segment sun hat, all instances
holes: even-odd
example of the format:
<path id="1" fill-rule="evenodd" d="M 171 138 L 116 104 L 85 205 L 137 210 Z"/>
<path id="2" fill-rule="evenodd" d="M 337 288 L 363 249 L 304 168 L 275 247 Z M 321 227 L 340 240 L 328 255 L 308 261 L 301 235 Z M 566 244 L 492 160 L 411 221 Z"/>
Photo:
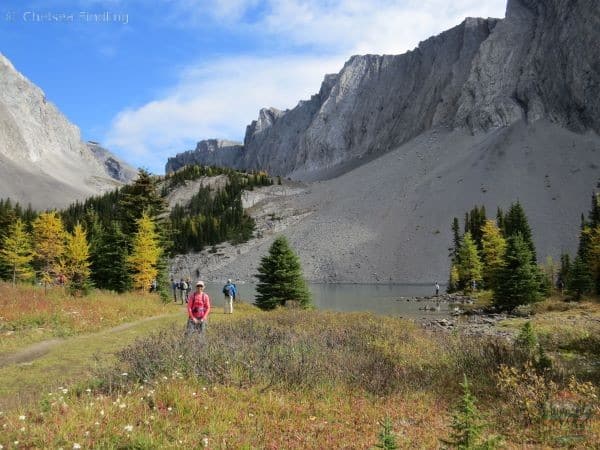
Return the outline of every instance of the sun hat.
<path id="1" fill-rule="evenodd" d="M 199 280 L 196 282 L 196 286 L 200 286 L 204 287 L 205 286 L 203 281 Z"/>

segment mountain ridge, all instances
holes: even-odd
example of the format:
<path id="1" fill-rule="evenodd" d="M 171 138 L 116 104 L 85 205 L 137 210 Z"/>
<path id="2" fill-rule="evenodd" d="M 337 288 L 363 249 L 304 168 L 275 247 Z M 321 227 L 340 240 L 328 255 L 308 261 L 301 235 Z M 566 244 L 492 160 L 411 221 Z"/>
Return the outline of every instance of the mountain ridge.
<path id="1" fill-rule="evenodd" d="M 40 209 L 65 206 L 75 200 L 98 194 L 117 186 L 123 181 L 111 178 L 108 167 L 104 164 L 108 159 L 119 160 L 113 155 L 97 158 L 81 139 L 80 130 L 66 118 L 55 105 L 48 101 L 43 91 L 21 74 L 5 56 L 0 53 L 0 190 L 4 198 L 9 197 L 24 204 L 30 203 L 34 207 Z M 125 169 L 126 164 L 119 161 L 120 165 Z"/>
<path id="2" fill-rule="evenodd" d="M 466 128 L 472 133 L 482 133 L 523 120 L 530 124 L 543 118 L 575 132 L 600 131 L 600 57 L 593 50 L 600 27 L 600 4 L 590 0 L 576 0 L 567 4 L 558 0 L 508 0 L 505 19 L 466 18 L 461 24 L 419 43 L 418 47 L 401 55 L 353 55 L 338 73 L 326 75 L 318 93 L 289 110 L 281 111 L 274 108 L 261 108 L 258 119 L 247 126 L 243 147 L 228 148 L 222 152 L 198 152 L 194 161 L 203 164 L 219 164 L 239 169 L 266 170 L 273 174 L 284 175 L 297 179 L 319 179 L 319 173 L 372 154 L 382 154 L 435 127 Z"/>

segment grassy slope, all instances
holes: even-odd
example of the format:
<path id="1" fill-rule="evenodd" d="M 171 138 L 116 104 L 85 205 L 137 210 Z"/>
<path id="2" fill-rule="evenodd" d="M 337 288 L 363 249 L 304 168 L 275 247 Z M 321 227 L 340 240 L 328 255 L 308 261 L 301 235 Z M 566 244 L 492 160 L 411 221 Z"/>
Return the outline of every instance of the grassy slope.
<path id="1" fill-rule="evenodd" d="M 389 416 L 400 448 L 439 448 L 439 437 L 448 437 L 451 411 L 459 395 L 458 383 L 466 372 L 490 424 L 488 433 L 505 435 L 507 448 L 548 448 L 559 445 L 587 448 L 600 439 L 600 421 L 592 420 L 584 431 L 561 425 L 553 419 L 534 424 L 522 422 L 523 414 L 510 397 L 497 390 L 495 368 L 498 357 L 510 363 L 512 356 L 478 338 L 472 341 L 448 334 L 432 335 L 405 321 L 366 314 L 286 311 L 263 313 L 248 305 L 239 305 L 233 317 L 214 310 L 203 353 L 179 338 L 185 315 L 179 306 L 175 312 L 111 330 L 72 337 L 56 345 L 46 355 L 30 363 L 0 368 L 0 429 L 0 446 L 19 441 L 19 446 L 72 448 L 76 443 L 85 448 L 198 448 L 206 440 L 208 448 L 370 448 L 377 442 L 381 419 Z M 600 308 L 595 304 L 572 305 L 565 311 L 549 311 L 565 307 L 545 304 L 533 320 L 543 342 L 548 343 L 552 325 L 564 321 L 553 314 L 571 317 L 572 331 L 593 326 L 600 318 Z M 139 341 L 117 359 L 114 352 L 160 328 L 166 331 L 152 340 Z M 562 384 L 557 396 L 569 399 L 577 397 Z M 597 409 L 598 399 L 585 400 Z M 521 320 L 505 326 L 521 326 Z M 91 380 L 104 380 L 101 386 Z"/>
<path id="2" fill-rule="evenodd" d="M 173 305 L 163 305 L 155 295 L 140 296 L 136 293 L 118 294 L 94 290 L 88 297 L 76 298 L 66 295 L 61 288 L 50 289 L 46 295 L 43 288 L 31 286 L 19 286 L 15 288 L 9 283 L 0 282 L 0 357 L 38 342 L 53 338 L 61 338 L 99 331 L 144 318 L 173 312 Z"/>

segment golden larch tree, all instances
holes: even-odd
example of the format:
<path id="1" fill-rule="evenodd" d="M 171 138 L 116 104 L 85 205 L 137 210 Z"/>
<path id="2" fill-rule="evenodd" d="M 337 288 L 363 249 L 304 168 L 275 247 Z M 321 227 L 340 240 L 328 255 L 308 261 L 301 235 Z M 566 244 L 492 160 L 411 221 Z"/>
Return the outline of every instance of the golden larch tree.
<path id="1" fill-rule="evenodd" d="M 498 271 L 503 267 L 506 250 L 506 241 L 494 220 L 487 220 L 482 227 L 482 249 L 483 271 L 483 278 L 487 287 L 494 288 L 497 279 Z"/>
<path id="2" fill-rule="evenodd" d="M 25 225 L 19 218 L 9 227 L 8 234 L 4 237 L 2 248 L 0 251 L 0 258 L 5 265 L 9 267 L 12 273 L 13 285 L 16 285 L 17 280 L 22 281 L 28 280 L 34 277 L 34 272 L 31 264 L 34 255 L 30 236 L 25 229 Z"/>
<path id="3" fill-rule="evenodd" d="M 56 212 L 47 212 L 39 215 L 33 224 L 33 234 L 35 258 L 39 266 L 39 271 L 41 279 L 45 286 L 53 281 L 58 277 L 63 275 L 62 259 L 65 252 L 65 241 L 66 233 L 61 218 L 57 216 Z"/>
<path id="4" fill-rule="evenodd" d="M 158 276 L 158 263 L 162 252 L 158 235 L 155 224 L 145 212 L 141 218 L 136 221 L 138 230 L 133 239 L 133 246 L 131 254 L 128 256 L 127 261 L 132 273 L 133 284 L 135 288 L 144 291 L 148 291 L 152 283 Z"/>
<path id="5" fill-rule="evenodd" d="M 65 274 L 67 277 L 70 289 L 73 293 L 85 291 L 90 287 L 90 273 L 91 275 L 89 256 L 89 245 L 87 239 L 86 233 L 81 225 L 77 223 L 72 234 L 67 234 L 67 242 L 65 251 L 64 266 Z"/>

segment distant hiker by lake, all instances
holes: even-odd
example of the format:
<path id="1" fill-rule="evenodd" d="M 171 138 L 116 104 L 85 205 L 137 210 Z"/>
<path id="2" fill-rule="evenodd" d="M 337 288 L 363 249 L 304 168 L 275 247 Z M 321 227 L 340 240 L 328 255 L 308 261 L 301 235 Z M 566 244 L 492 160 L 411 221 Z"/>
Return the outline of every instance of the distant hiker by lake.
<path id="1" fill-rule="evenodd" d="M 436 297 L 440 295 L 439 294 L 440 286 L 438 282 L 436 280 L 435 285 L 435 295 Z"/>
<path id="2" fill-rule="evenodd" d="M 228 279 L 226 284 L 224 286 L 222 291 L 225 297 L 225 301 L 224 310 L 225 314 L 233 314 L 233 302 L 235 299 L 237 294 L 237 290 L 235 284 L 233 284 L 231 279 Z"/>
<path id="3" fill-rule="evenodd" d="M 190 296 L 188 300 L 187 310 L 188 312 L 188 320 L 186 330 L 186 335 L 189 335 L 193 333 L 202 333 L 206 327 L 206 322 L 211 308 L 209 295 L 204 292 L 205 283 L 199 279 L 196 283 L 196 289 Z"/>

